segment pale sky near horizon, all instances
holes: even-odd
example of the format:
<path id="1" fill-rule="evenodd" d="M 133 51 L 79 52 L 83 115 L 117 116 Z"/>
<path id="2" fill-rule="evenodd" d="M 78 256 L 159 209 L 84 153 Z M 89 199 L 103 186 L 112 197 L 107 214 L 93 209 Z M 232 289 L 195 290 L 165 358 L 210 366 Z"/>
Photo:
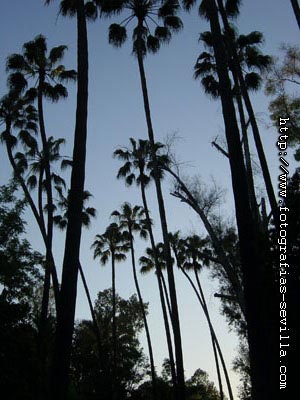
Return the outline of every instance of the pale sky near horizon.
<path id="1" fill-rule="evenodd" d="M 131 56 L 130 40 L 119 50 L 108 45 L 107 32 L 109 20 L 98 21 L 89 24 L 89 45 L 90 67 L 89 90 L 89 123 L 87 157 L 86 187 L 93 195 L 90 205 L 97 208 L 98 215 L 90 230 L 83 232 L 81 258 L 93 298 L 98 291 L 110 287 L 111 273 L 109 265 L 104 268 L 94 261 L 90 247 L 96 233 L 102 233 L 109 222 L 109 214 L 126 200 L 134 204 L 141 204 L 138 188 L 125 188 L 124 182 L 115 179 L 120 163 L 112 158 L 113 151 L 120 146 L 128 146 L 128 137 L 145 138 L 147 134 L 137 65 L 135 58 Z M 190 15 L 182 12 L 184 30 L 173 37 L 169 46 L 163 46 L 156 56 L 149 55 L 145 61 L 154 128 L 157 140 L 163 141 L 166 135 L 176 133 L 181 139 L 175 143 L 175 151 L 183 165 L 183 173 L 191 176 L 199 173 L 208 186 L 214 178 L 216 183 L 227 191 L 224 201 L 217 212 L 232 220 L 234 216 L 228 161 L 210 145 L 215 136 L 223 136 L 223 123 L 220 102 L 212 100 L 204 94 L 198 82 L 193 80 L 193 66 L 203 47 L 198 42 L 199 33 L 208 29 L 207 23 L 199 18 L 195 8 Z M 50 7 L 45 7 L 42 0 L 0 0 L 0 42 L 1 98 L 6 92 L 5 60 L 9 54 L 21 52 L 23 43 L 32 39 L 40 33 L 46 36 L 49 48 L 65 43 L 69 49 L 63 62 L 67 68 L 76 68 L 76 26 L 74 20 L 68 20 L 57 15 L 59 1 L 53 1 Z M 263 50 L 266 54 L 277 55 L 281 43 L 299 44 L 300 35 L 289 0 L 249 0 L 243 2 L 237 23 L 240 34 L 256 30 L 263 32 L 265 39 Z M 186 374 L 188 378 L 199 367 L 207 371 L 212 379 L 217 382 L 208 330 L 194 295 L 183 278 L 176 272 Z M 76 86 L 71 84 L 68 88 L 70 98 L 57 104 L 45 106 L 47 134 L 66 138 L 67 143 L 63 151 L 64 155 L 71 155 L 75 116 L 76 96 Z M 159 370 L 163 359 L 168 356 L 164 337 L 157 285 L 154 276 L 141 276 L 140 281 L 144 300 L 150 302 L 149 322 L 153 340 L 155 362 Z M 185 235 L 193 232 L 206 234 L 197 216 L 183 204 L 169 195 L 171 181 L 165 180 L 164 189 L 170 231 L 180 229 Z M 267 107 L 270 99 L 265 97 L 263 91 L 253 96 L 254 106 L 259 122 L 273 180 L 276 185 L 278 163 L 276 147 L 276 129 L 270 126 Z M 207 278 L 208 273 L 204 271 L 203 278 L 208 304 L 229 367 L 232 361 L 237 344 L 234 334 L 229 332 L 224 318 L 219 315 L 219 300 L 213 297 L 218 285 Z M 124 297 L 128 297 L 135 291 L 129 261 L 117 266 L 117 291 Z M 87 303 L 80 282 L 78 290 L 77 318 L 90 318 Z M 34 248 L 43 250 L 41 239 L 28 212 L 28 236 Z M 5 184 L 11 171 L 4 150 L 1 146 L 0 184 Z M 151 186 L 149 193 L 149 202 L 156 224 L 156 239 L 161 239 L 155 195 Z M 62 264 L 64 237 L 57 232 L 54 242 L 57 266 Z M 137 256 L 142 256 L 144 244 L 137 240 Z M 232 373 L 235 394 L 238 377 Z M 292 148 L 287 155 L 292 160 Z M 147 355 L 146 343 L 143 337 L 143 344 Z M 118 23 L 123 17 L 114 17 Z M 261 185 L 258 175 L 257 182 Z"/>

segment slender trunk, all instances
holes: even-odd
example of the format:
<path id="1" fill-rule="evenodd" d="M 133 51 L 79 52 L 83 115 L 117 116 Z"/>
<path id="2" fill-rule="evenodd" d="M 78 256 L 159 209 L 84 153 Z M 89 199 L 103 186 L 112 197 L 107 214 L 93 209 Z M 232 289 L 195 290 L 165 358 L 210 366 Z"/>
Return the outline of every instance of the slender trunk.
<path id="1" fill-rule="evenodd" d="M 211 321 L 207 305 L 202 287 L 197 270 L 195 268 L 194 270 L 196 279 L 199 290 L 203 305 L 203 309 L 207 319 L 210 329 L 212 337 L 213 337 L 215 346 L 218 350 L 222 365 L 225 377 L 230 400 L 233 400 L 233 395 L 230 381 L 227 369 L 223 355 L 214 329 L 212 324 Z"/>
<path id="2" fill-rule="evenodd" d="M 268 394 L 272 385 L 264 352 L 267 339 L 264 320 L 257 311 L 262 309 L 264 297 L 263 288 L 265 281 L 259 278 L 262 270 L 266 267 L 263 251 L 258 249 L 259 241 L 259 233 L 252 217 L 249 201 L 249 195 L 247 185 L 247 180 L 235 111 L 232 95 L 231 85 L 228 72 L 227 57 L 219 22 L 217 6 L 215 0 L 208 0 L 207 4 L 209 20 L 213 39 L 213 46 L 215 55 L 218 77 L 220 84 L 220 90 L 225 129 L 229 155 L 237 224 L 239 236 L 241 263 L 245 298 L 246 314 L 252 382 L 252 388 L 253 400 L 271 398 Z"/>
<path id="3" fill-rule="evenodd" d="M 157 399 L 157 393 L 156 376 L 154 362 L 152 346 L 150 334 L 148 325 L 143 301 L 140 290 L 136 271 L 135 259 L 132 233 L 130 227 L 129 229 L 130 243 L 132 262 L 133 273 L 134 279 L 135 284 L 141 309 L 144 324 L 145 328 L 148 347 L 149 353 L 152 380 L 153 398 L 155 400 Z"/>
<path id="4" fill-rule="evenodd" d="M 291 4 L 296 18 L 299 29 L 300 29 L 300 9 L 299 5 L 298 0 L 291 0 Z"/>
<path id="5" fill-rule="evenodd" d="M 97 341 L 98 346 L 99 354 L 101 354 L 102 346 L 102 341 L 100 329 L 98 324 L 96 315 L 94 309 L 89 290 L 84 273 L 80 262 L 79 264 L 79 270 L 81 278 L 84 288 L 88 302 L 91 315 L 93 323 L 94 331 Z"/>
<path id="6" fill-rule="evenodd" d="M 50 271 L 56 267 L 51 264 L 52 245 L 53 233 L 53 208 L 52 185 L 50 165 L 50 154 L 47 139 L 44 120 L 43 103 L 43 88 L 45 76 L 44 72 L 41 72 L 39 77 L 38 94 L 38 108 L 39 124 L 42 143 L 43 151 L 45 176 L 47 199 L 47 232 L 46 253 L 45 280 L 44 285 L 42 290 L 47 292 L 43 294 L 43 298 L 40 321 L 42 325 L 47 325 L 47 316 L 49 303 L 50 281 Z"/>
<path id="7" fill-rule="evenodd" d="M 252 167 L 250 151 L 247 128 L 243 105 L 240 93 L 237 93 L 236 98 L 240 118 L 240 122 L 242 133 L 242 140 L 244 149 L 245 161 L 247 177 L 248 187 L 250 199 L 250 203 L 254 218 L 257 220 L 257 223 L 260 223 L 259 212 L 257 203 L 256 198 Z M 238 81 L 235 79 L 235 85 L 238 91 L 240 90 L 238 85 Z"/>
<path id="8" fill-rule="evenodd" d="M 52 370 L 52 379 L 51 392 L 53 400 L 63 400 L 67 398 L 71 349 L 74 326 L 75 311 L 77 292 L 77 285 L 81 237 L 82 223 L 81 215 L 82 215 L 86 152 L 87 126 L 88 79 L 88 53 L 87 34 L 85 13 L 83 0 L 77 0 L 77 34 L 78 87 L 77 96 L 76 123 L 75 127 L 73 157 L 68 214 L 68 223 L 66 235 L 64 259 L 63 264 L 60 311 L 57 325 Z"/>
<path id="9" fill-rule="evenodd" d="M 279 232 L 279 213 L 276 199 L 267 163 L 262 142 L 261 139 L 255 115 L 249 95 L 241 67 L 239 63 L 238 57 L 234 43 L 231 39 L 230 27 L 225 9 L 223 4 L 223 0 L 217 0 L 219 9 L 226 32 L 230 41 L 230 46 L 228 46 L 233 65 L 232 72 L 235 76 L 238 79 L 241 91 L 249 117 L 252 129 L 254 139 L 260 163 L 266 188 L 276 228 Z"/>
<path id="10" fill-rule="evenodd" d="M 158 172 L 157 160 L 155 152 L 155 143 L 151 117 L 146 78 L 141 50 L 139 45 L 137 53 L 138 64 L 139 68 L 146 120 L 147 124 L 149 140 L 151 147 L 151 153 L 154 166 L 154 178 L 156 189 L 162 231 L 167 268 L 170 297 L 172 309 L 172 323 L 174 338 L 176 365 L 178 389 L 178 396 L 179 400 L 185 400 L 185 389 L 184 372 L 182 348 L 179 316 L 178 309 L 176 289 L 172 262 L 168 234 L 168 230 L 165 210 L 160 179 Z M 141 32 L 141 25 L 139 22 L 139 29 Z"/>
<path id="11" fill-rule="evenodd" d="M 115 389 L 118 386 L 116 381 L 117 379 L 116 373 L 117 369 L 117 341 L 116 320 L 116 299 L 115 278 L 115 257 L 113 249 L 112 251 L 111 257 L 112 263 L 112 314 L 113 312 L 112 319 L 112 328 L 113 350 L 113 363 L 112 367 L 113 389 L 113 399 L 117 399 L 117 393 Z"/>
<path id="12" fill-rule="evenodd" d="M 173 351 L 172 342 L 167 312 L 165 300 L 162 283 L 163 276 L 162 271 L 160 267 L 153 234 L 146 196 L 144 184 L 145 183 L 141 182 L 141 189 L 142 195 L 143 205 L 145 212 L 150 241 L 155 261 L 156 274 L 158 283 L 160 297 L 164 322 L 166 334 L 170 365 L 172 381 L 174 393 L 174 398 L 177 399 L 177 381 L 175 365 Z"/>

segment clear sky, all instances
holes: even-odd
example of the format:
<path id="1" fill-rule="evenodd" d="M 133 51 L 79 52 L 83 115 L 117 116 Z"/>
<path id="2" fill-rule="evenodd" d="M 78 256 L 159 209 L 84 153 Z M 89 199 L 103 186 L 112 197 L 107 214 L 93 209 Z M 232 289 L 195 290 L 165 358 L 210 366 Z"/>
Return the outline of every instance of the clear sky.
<path id="1" fill-rule="evenodd" d="M 109 266 L 103 268 L 93 260 L 90 246 L 96 233 L 102 233 L 109 222 L 109 214 L 126 200 L 134 204 L 141 204 L 138 190 L 134 188 L 129 189 L 115 178 L 120 163 L 111 156 L 116 147 L 128 145 L 128 137 L 146 138 L 147 134 L 137 64 L 131 53 L 130 41 L 119 50 L 108 45 L 107 34 L 109 20 L 98 20 L 89 26 L 90 81 L 86 187 L 93 195 L 90 205 L 97 208 L 98 216 L 90 230 L 83 232 L 81 258 L 93 299 L 98 291 L 110 287 L 111 273 Z M 223 123 L 220 103 L 212 100 L 205 96 L 198 82 L 193 81 L 193 66 L 203 47 L 198 42 L 199 33 L 208 29 L 207 23 L 199 18 L 195 9 L 190 15 L 183 13 L 184 31 L 173 38 L 170 44 L 162 47 L 158 55 L 148 56 L 145 62 L 156 139 L 162 141 L 166 135 L 176 132 L 182 139 L 175 144 L 175 150 L 183 164 L 183 172 L 188 175 L 199 174 L 208 185 L 213 177 L 220 186 L 227 190 L 227 194 L 219 211 L 228 218 L 234 218 L 231 190 L 230 173 L 227 160 L 210 145 L 215 136 L 223 136 Z M 65 43 L 69 49 L 64 60 L 66 67 L 76 69 L 76 26 L 74 20 L 65 19 L 57 15 L 59 1 L 54 1 L 50 7 L 45 7 L 42 0 L 0 0 L 0 64 L 1 78 L 0 83 L 1 97 L 6 91 L 5 63 L 7 55 L 20 51 L 24 42 L 31 40 L 38 34 L 46 35 L 49 48 Z M 276 56 L 280 44 L 285 42 L 293 44 L 299 43 L 299 33 L 289 0 L 249 0 L 243 2 L 238 23 L 240 33 L 248 33 L 254 30 L 262 31 L 265 37 L 264 52 Z M 183 277 L 176 273 L 186 374 L 187 378 L 199 367 L 207 371 L 212 379 L 216 380 L 212 352 L 207 325 L 195 298 Z M 55 105 L 48 104 L 46 108 L 46 126 L 48 135 L 66 138 L 67 143 L 63 150 L 64 155 L 71 155 L 75 116 L 76 85 L 68 85 L 69 98 Z M 140 280 L 144 300 L 150 302 L 149 322 L 153 340 L 155 363 L 159 368 L 167 352 L 159 303 L 157 284 L 153 276 L 142 276 Z M 195 213 L 169 195 L 171 183 L 166 179 L 164 190 L 170 231 L 180 229 L 184 234 L 205 232 Z M 223 318 L 219 316 L 219 301 L 212 296 L 216 291 L 216 284 L 207 278 L 207 273 L 203 272 L 203 280 L 208 303 L 227 363 L 230 367 L 237 343 L 234 335 L 230 333 Z M 267 108 L 269 100 L 261 92 L 253 98 L 274 183 L 278 172 L 276 145 L 276 130 L 270 126 Z M 126 262 L 117 267 L 117 291 L 126 298 L 134 292 L 134 287 L 130 263 Z M 77 310 L 77 318 L 89 318 L 89 311 L 81 284 L 79 284 Z M 6 183 L 10 170 L 4 149 L 0 148 L 0 184 Z M 42 242 L 28 212 L 28 234 L 33 246 L 42 250 Z M 54 241 L 57 266 L 62 264 L 64 237 L 57 232 Z M 152 187 L 149 192 L 149 201 L 156 224 L 156 239 L 161 240 L 154 192 Z M 137 241 L 137 255 L 142 256 L 144 244 Z M 232 374 L 234 386 L 238 383 L 237 377 Z M 115 21 L 120 22 L 122 18 L 116 17 Z M 288 155 L 292 159 L 292 149 Z"/>

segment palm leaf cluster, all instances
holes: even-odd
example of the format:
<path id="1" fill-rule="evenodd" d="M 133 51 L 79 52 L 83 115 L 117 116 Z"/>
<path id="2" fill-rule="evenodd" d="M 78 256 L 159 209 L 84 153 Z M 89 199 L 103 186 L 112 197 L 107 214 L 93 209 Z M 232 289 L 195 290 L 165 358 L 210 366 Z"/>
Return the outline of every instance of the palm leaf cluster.
<path id="1" fill-rule="evenodd" d="M 118 24 L 116 23 L 111 24 L 109 28 L 109 42 L 114 46 L 119 47 L 123 45 L 127 39 L 127 26 L 131 21 L 136 20 L 136 25 L 133 30 L 132 38 L 133 42 L 132 54 L 137 54 L 138 50 L 144 58 L 148 52 L 152 53 L 156 53 L 162 44 L 170 41 L 172 33 L 180 31 L 183 26 L 181 21 L 177 14 L 179 8 L 179 4 L 177 0 L 118 0 L 116 1 L 104 0 L 98 2 L 101 11 L 104 15 L 119 14 L 124 11 L 129 15 Z"/>

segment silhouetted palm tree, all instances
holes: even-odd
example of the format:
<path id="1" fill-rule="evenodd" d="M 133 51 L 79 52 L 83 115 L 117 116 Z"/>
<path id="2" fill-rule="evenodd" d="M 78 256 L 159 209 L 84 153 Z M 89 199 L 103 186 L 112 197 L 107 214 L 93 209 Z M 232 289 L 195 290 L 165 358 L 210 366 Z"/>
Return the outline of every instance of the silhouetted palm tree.
<path id="1" fill-rule="evenodd" d="M 247 90 L 255 91 L 260 88 L 262 80 L 260 73 L 266 70 L 271 65 L 271 57 L 262 54 L 258 46 L 262 43 L 263 38 L 260 32 L 254 31 L 247 35 L 238 35 L 232 27 L 229 33 L 223 34 L 224 42 L 227 48 L 234 43 L 239 63 L 243 71 L 244 80 Z M 247 126 L 239 81 L 233 67 L 233 62 L 230 49 L 228 50 L 227 59 L 228 66 L 231 72 L 233 80 L 232 85 L 233 94 L 236 101 L 239 113 L 241 129 L 248 183 L 252 212 L 258 223 L 260 223 L 260 216 L 256 199 L 253 175 L 247 131 Z M 215 60 L 212 50 L 213 44 L 211 31 L 201 33 L 200 39 L 211 52 L 202 52 L 198 58 L 195 67 L 195 78 L 201 78 L 201 82 L 206 93 L 210 94 L 214 98 L 220 98 L 220 93 Z"/>
<path id="2" fill-rule="evenodd" d="M 229 24 L 222 0 L 206 0 L 200 3 L 202 14 L 209 22 L 213 40 L 214 57 L 216 61 L 218 78 L 220 85 L 220 92 L 229 157 L 233 191 L 235 202 L 236 218 L 239 236 L 241 266 L 245 299 L 245 305 L 251 366 L 253 400 L 274 397 L 269 395 L 273 389 L 271 387 L 271 372 L 267 366 L 266 359 L 273 360 L 268 349 L 268 357 L 265 357 L 265 347 L 268 340 L 267 333 L 271 329 L 269 325 L 270 315 L 267 315 L 269 310 L 270 298 L 266 297 L 265 284 L 268 280 L 267 276 L 270 269 L 267 263 L 266 256 L 267 245 L 263 241 L 258 227 L 252 215 L 250 206 L 247 179 L 239 135 L 239 131 L 233 99 L 227 59 L 228 48 L 224 45 L 218 11 L 220 11 L 224 25 L 225 33 L 229 32 Z M 232 54 L 243 97 L 251 123 L 255 141 L 260 138 L 257 135 L 255 117 L 241 71 L 238 66 L 236 54 L 233 49 Z M 273 202 L 267 185 L 268 194 L 274 218 L 276 220 L 277 202 Z M 196 1 L 183 1 L 188 8 Z M 239 1 L 231 1 L 238 10 Z M 260 314 L 256 310 L 263 308 Z M 273 284 L 268 281 L 268 285 Z M 268 342 L 268 346 L 272 347 Z"/>
<path id="3" fill-rule="evenodd" d="M 70 190 L 68 223 L 66 235 L 64 259 L 63 264 L 61 291 L 61 299 L 60 310 L 57 327 L 52 370 L 52 383 L 49 389 L 53 398 L 57 400 L 64 400 L 67 396 L 69 371 L 72 340 L 74 325 L 78 274 L 82 224 L 81 214 L 82 214 L 85 172 L 87 130 L 88 81 L 88 43 L 86 22 L 87 18 L 95 18 L 96 12 L 93 2 L 86 2 L 83 0 L 62 0 L 60 3 L 60 13 L 65 16 L 77 17 L 77 83 L 78 81 L 76 116 Z M 51 0 L 46 0 L 46 4 L 50 4 Z"/>
<path id="4" fill-rule="evenodd" d="M 115 262 L 125 261 L 126 257 L 125 252 L 129 251 L 129 247 L 124 240 L 124 235 L 122 235 L 117 224 L 113 223 L 106 228 L 105 232 L 101 236 L 100 234 L 96 235 L 95 239 L 91 247 L 94 249 L 94 259 L 99 258 L 102 265 L 105 265 L 111 257 L 112 277 L 112 328 L 113 350 L 113 386 L 116 379 L 117 353 L 117 337 L 116 314 L 116 290 L 115 267 Z"/>
<path id="5" fill-rule="evenodd" d="M 156 273 L 158 284 L 163 315 L 164 322 L 167 340 L 172 380 L 174 391 L 176 391 L 177 382 L 173 351 L 168 318 L 163 289 L 165 284 L 163 275 L 161 270 L 159 258 L 152 229 L 152 224 L 148 207 L 146 193 L 146 189 L 150 182 L 150 177 L 147 173 L 147 170 L 151 171 L 152 166 L 149 141 L 140 139 L 137 143 L 135 139 L 130 138 L 131 148 L 119 148 L 114 152 L 114 156 L 126 163 L 118 170 L 117 178 L 125 178 L 126 185 L 130 186 L 135 182 L 141 189 L 141 193 L 145 212 L 146 222 L 151 244 L 151 249 L 154 259 L 154 268 L 156 268 Z M 165 157 L 161 156 L 163 160 L 160 157 L 160 162 L 166 161 Z M 157 150 L 162 146 L 157 143 L 156 145 Z M 166 297 L 167 302 L 170 300 Z M 134 172 L 137 171 L 138 175 Z"/>
<path id="6" fill-rule="evenodd" d="M 131 253 L 131 257 L 134 280 L 142 313 L 146 334 L 149 353 L 153 390 L 153 398 L 157 400 L 156 380 L 156 376 L 151 339 L 142 297 L 139 285 L 136 268 L 134 245 L 134 233 L 139 233 L 140 238 L 147 239 L 148 233 L 145 218 L 145 212 L 143 208 L 139 206 L 130 207 L 132 206 L 128 203 L 124 203 L 121 207 L 120 211 L 117 210 L 113 211 L 111 215 L 118 221 L 120 230 L 128 240 Z"/>
<path id="7" fill-rule="evenodd" d="M 181 338 L 177 299 L 175 282 L 171 259 L 170 246 L 168 240 L 168 231 L 167 222 L 156 154 L 154 133 L 152 123 L 150 107 L 144 63 L 144 58 L 148 52 L 156 53 L 159 49 L 161 44 L 169 42 L 171 38 L 172 33 L 180 31 L 183 25 L 177 14 L 179 8 L 179 4 L 177 0 L 151 0 L 147 1 L 133 0 L 122 0 L 114 2 L 107 0 L 99 0 L 101 7 L 101 12 L 108 15 L 127 11 L 129 13 L 120 24 L 111 24 L 109 30 L 109 42 L 118 48 L 126 41 L 127 37 L 126 27 L 131 21 L 135 20 L 136 24 L 133 30 L 133 53 L 137 59 L 139 70 L 144 104 L 144 108 L 148 132 L 148 136 L 150 143 L 151 155 L 153 163 L 153 174 L 155 183 L 159 209 L 167 266 L 168 278 L 172 308 L 172 323 L 174 338 L 178 386 L 178 399 L 185 400 L 185 386 Z M 154 24 L 154 32 L 149 28 Z"/>

